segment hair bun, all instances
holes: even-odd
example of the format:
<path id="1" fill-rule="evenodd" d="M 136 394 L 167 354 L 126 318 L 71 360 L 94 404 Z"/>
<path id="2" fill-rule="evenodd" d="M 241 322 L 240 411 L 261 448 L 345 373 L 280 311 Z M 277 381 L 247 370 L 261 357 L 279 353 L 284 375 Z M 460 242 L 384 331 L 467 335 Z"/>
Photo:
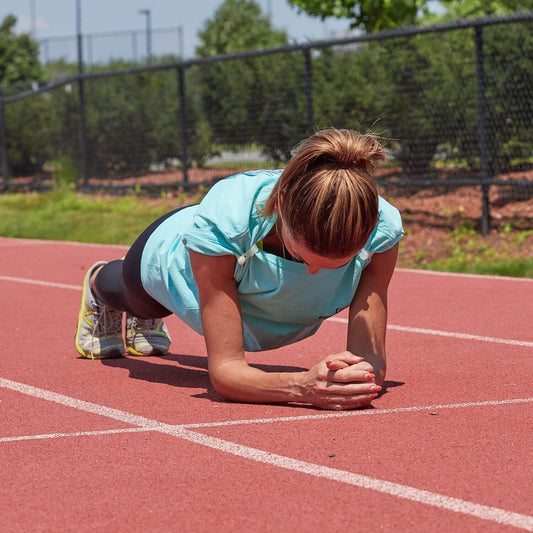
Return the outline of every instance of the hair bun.
<path id="1" fill-rule="evenodd" d="M 372 170 L 386 159 L 386 154 L 377 137 L 372 134 L 361 134 L 352 130 L 331 128 L 320 131 L 312 136 L 314 149 L 309 155 L 308 168 L 326 165 L 331 165 L 337 168 Z"/>

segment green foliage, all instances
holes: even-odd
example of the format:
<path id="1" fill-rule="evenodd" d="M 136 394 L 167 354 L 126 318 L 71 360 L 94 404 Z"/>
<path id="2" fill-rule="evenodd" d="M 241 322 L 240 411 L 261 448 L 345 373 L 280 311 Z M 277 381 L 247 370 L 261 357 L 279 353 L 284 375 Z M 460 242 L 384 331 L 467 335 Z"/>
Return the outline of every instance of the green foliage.
<path id="1" fill-rule="evenodd" d="M 427 0 L 288 0 L 289 4 L 297 7 L 311 16 L 317 16 L 323 19 L 328 17 L 345 18 L 350 19 L 352 28 L 360 28 L 369 32 L 416 24 L 419 11 L 427 11 Z"/>
<path id="2" fill-rule="evenodd" d="M 75 161 L 71 157 L 63 156 L 56 160 L 45 163 L 44 167 L 51 173 L 55 188 L 62 190 L 76 190 L 77 172 Z"/>
<path id="3" fill-rule="evenodd" d="M 440 0 L 440 2 L 446 9 L 447 15 L 454 18 L 461 17 L 476 17 L 492 15 L 505 15 L 519 11 L 527 11 L 533 9 L 533 0 Z"/>
<path id="4" fill-rule="evenodd" d="M 286 32 L 273 30 L 269 20 L 266 16 L 262 15 L 260 6 L 254 0 L 226 0 L 215 13 L 214 17 L 206 22 L 203 30 L 199 32 L 201 44 L 196 50 L 197 56 L 202 57 L 235 53 L 235 52 L 282 46 L 288 43 L 288 38 Z"/>
<path id="5" fill-rule="evenodd" d="M 497 30 L 492 27 L 486 28 L 483 35 L 486 60 L 485 65 L 487 86 L 486 95 L 488 103 L 488 122 L 493 125 L 489 131 L 489 160 L 491 173 L 494 175 L 512 170 L 512 161 L 516 159 L 526 161 L 531 157 L 533 142 L 533 130 L 531 126 L 533 119 L 533 106 L 523 104 L 530 99 L 533 85 L 533 34 L 530 24 L 514 24 Z"/>
<path id="6" fill-rule="evenodd" d="M 472 80 L 472 71 L 468 72 L 463 62 L 454 68 L 455 62 L 450 60 L 450 55 L 462 53 L 454 43 L 436 36 L 421 36 L 388 41 L 362 44 L 352 48 L 322 51 L 313 64 L 315 91 L 315 111 L 320 127 L 331 125 L 347 127 L 362 131 L 373 131 L 390 140 L 391 153 L 401 165 L 404 173 L 410 178 L 425 177 L 429 174 L 438 145 L 448 142 L 455 148 L 460 141 L 462 132 L 473 134 L 470 129 L 462 127 L 466 124 L 475 131 L 475 91 L 467 92 L 462 89 L 466 80 Z M 454 118 L 459 121 L 459 127 L 453 123 Z"/>
<path id="7" fill-rule="evenodd" d="M 73 63 L 69 63 L 63 59 L 59 60 L 52 61 L 43 65 L 44 79 L 49 80 L 53 80 L 65 78 L 76 75 L 78 71 L 78 65 Z"/>
<path id="8" fill-rule="evenodd" d="M 434 177 L 437 161 L 442 169 L 448 161 L 450 172 L 460 167 L 466 172 L 479 169 L 477 80 L 474 31 L 468 30 L 393 39 L 322 50 L 313 60 L 315 118 L 318 126 L 334 125 L 375 132 L 390 140 L 390 151 L 408 178 Z M 528 24 L 517 23 L 483 28 L 488 133 L 487 137 L 490 171 L 493 176 L 512 170 L 514 164 L 529 162 L 533 140 L 531 127 L 533 107 L 525 105 L 533 86 L 533 35 Z"/>
<path id="9" fill-rule="evenodd" d="M 13 175 L 26 175 L 35 174 L 39 175 L 46 160 L 53 158 L 49 151 L 51 130 L 54 124 L 55 116 L 50 101 L 50 97 L 45 95 L 39 95 L 28 101 L 21 101 L 5 106 L 7 133 L 8 144 L 7 153 L 9 164 Z"/>
<path id="10" fill-rule="evenodd" d="M 288 0 L 289 4 L 310 15 L 324 19 L 328 17 L 345 18 L 350 20 L 351 28 L 363 29 L 368 33 L 381 30 L 417 24 L 423 21 L 432 21 L 492 15 L 505 15 L 519 11 L 530 11 L 533 7 L 533 0 L 439 0 L 440 7 L 444 8 L 444 12 L 437 15 L 429 10 L 431 2 L 427 0 Z"/>
<path id="11" fill-rule="evenodd" d="M 304 55 L 301 50 L 292 52 L 203 63 L 184 67 L 186 98 L 180 103 L 176 70 L 131 73 L 85 80 L 87 157 L 90 177 L 119 178 L 144 174 L 177 165 L 201 166 L 223 146 L 237 150 L 255 143 L 277 166 L 288 160 L 291 148 L 309 132 Z M 386 140 L 393 162 L 409 178 L 429 178 L 445 172 L 475 173 L 479 168 L 477 84 L 474 31 L 469 29 L 339 46 L 311 51 L 314 128 L 337 126 L 378 133 Z M 489 165 L 492 176 L 513 170 L 513 166 L 531 164 L 533 107 L 526 105 L 533 86 L 533 36 L 528 23 L 513 23 L 483 27 L 487 112 Z M 45 162 L 68 160 L 75 164 L 71 171 L 81 178 L 79 84 L 75 82 L 6 106 L 8 161 L 12 175 L 39 175 L 46 171 Z M 255 2 L 247 0 L 226 0 L 204 29 L 199 54 L 208 55 L 287 44 L 287 34 L 274 30 Z M 58 77 L 74 74 L 77 67 L 61 61 L 47 67 L 47 74 Z M 139 66 L 131 62 L 115 61 L 108 65 L 92 67 L 95 71 Z M 182 142 L 185 134 L 187 153 Z"/>
<path id="12" fill-rule="evenodd" d="M 465 220 L 458 226 L 444 239 L 450 248 L 449 256 L 430 263 L 426 263 L 420 266 L 426 269 L 483 274 L 503 275 L 517 277 L 533 278 L 533 258 L 527 257 L 516 257 L 516 252 L 533 232 L 529 231 L 515 232 L 512 223 L 506 223 L 502 228 L 500 234 L 502 238 L 499 246 L 495 248 L 475 231 L 470 222 Z"/>
<path id="13" fill-rule="evenodd" d="M 216 144 L 224 144 L 231 147 L 255 142 L 264 147 L 266 153 L 276 161 L 286 161 L 290 154 L 290 148 L 305 135 L 305 95 L 303 89 L 303 64 L 301 54 L 277 54 L 258 58 L 240 59 L 205 65 L 196 70 L 199 82 L 201 107 L 207 111 L 206 116 Z M 255 2 L 247 0 L 226 0 L 215 14 L 214 18 L 206 23 L 205 29 L 199 34 L 202 44 L 197 50 L 198 55 L 203 56 L 282 46 L 289 43 L 285 32 L 274 30 Z"/>
<path id="14" fill-rule="evenodd" d="M 0 86 L 6 86 L 12 84 L 29 81 L 39 81 L 42 77 L 42 70 L 38 58 L 38 44 L 27 34 L 15 35 L 13 31 L 17 21 L 16 17 L 8 15 L 0 25 Z"/>

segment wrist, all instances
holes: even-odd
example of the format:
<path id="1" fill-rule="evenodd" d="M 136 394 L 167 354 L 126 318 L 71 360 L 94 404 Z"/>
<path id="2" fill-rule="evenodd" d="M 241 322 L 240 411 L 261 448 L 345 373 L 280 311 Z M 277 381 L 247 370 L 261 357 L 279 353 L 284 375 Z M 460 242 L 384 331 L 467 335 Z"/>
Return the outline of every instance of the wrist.
<path id="1" fill-rule="evenodd" d="M 309 379 L 309 375 L 310 373 L 308 369 L 307 371 L 296 372 L 283 374 L 286 380 L 287 389 L 291 397 L 291 401 L 300 402 L 307 402 L 307 394 Z"/>

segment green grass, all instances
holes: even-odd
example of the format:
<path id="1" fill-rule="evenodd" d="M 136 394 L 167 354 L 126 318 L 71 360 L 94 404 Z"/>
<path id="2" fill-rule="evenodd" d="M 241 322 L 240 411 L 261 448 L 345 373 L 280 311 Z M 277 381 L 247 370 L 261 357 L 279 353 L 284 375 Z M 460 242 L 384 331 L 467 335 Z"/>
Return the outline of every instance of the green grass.
<path id="1" fill-rule="evenodd" d="M 533 257 L 516 257 L 515 252 L 532 232 L 530 230 L 513 232 L 513 226 L 509 223 L 505 224 L 501 230 L 502 241 L 497 249 L 489 245 L 467 222 L 463 222 L 450 233 L 445 239 L 450 248 L 448 257 L 427 263 L 421 267 L 425 269 L 457 272 L 533 278 Z M 513 254 L 513 258 L 509 259 L 509 254 Z"/>
<path id="2" fill-rule="evenodd" d="M 480 261 L 473 264 L 468 264 L 451 258 L 444 260 L 436 261 L 423 266 L 423 269 L 465 273 L 481 274 L 506 276 L 524 278 L 533 278 L 533 258 L 517 259 L 505 262 L 490 263 L 485 261 Z"/>
<path id="3" fill-rule="evenodd" d="M 117 198 L 99 197 L 80 195 L 70 191 L 54 191 L 49 193 L 5 194 L 0 196 L 0 235 L 8 237 L 32 238 L 115 244 L 131 244 L 138 234 L 154 220 L 174 207 L 171 202 L 158 204 L 133 196 Z"/>

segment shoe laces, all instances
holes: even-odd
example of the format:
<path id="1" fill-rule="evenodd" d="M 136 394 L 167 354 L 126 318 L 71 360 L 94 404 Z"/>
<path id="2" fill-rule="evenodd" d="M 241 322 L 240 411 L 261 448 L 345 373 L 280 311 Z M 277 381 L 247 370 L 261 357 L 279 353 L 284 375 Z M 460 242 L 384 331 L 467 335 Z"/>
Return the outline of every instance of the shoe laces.
<path id="1" fill-rule="evenodd" d="M 131 317 L 131 329 L 135 331 L 139 330 L 142 331 L 148 331 L 156 329 L 159 321 L 159 319 L 145 319 L 137 317 Z"/>
<path id="2" fill-rule="evenodd" d="M 103 336 L 121 334 L 122 328 L 122 312 L 111 308 L 97 300 L 97 316 L 94 325 L 94 333 Z"/>

